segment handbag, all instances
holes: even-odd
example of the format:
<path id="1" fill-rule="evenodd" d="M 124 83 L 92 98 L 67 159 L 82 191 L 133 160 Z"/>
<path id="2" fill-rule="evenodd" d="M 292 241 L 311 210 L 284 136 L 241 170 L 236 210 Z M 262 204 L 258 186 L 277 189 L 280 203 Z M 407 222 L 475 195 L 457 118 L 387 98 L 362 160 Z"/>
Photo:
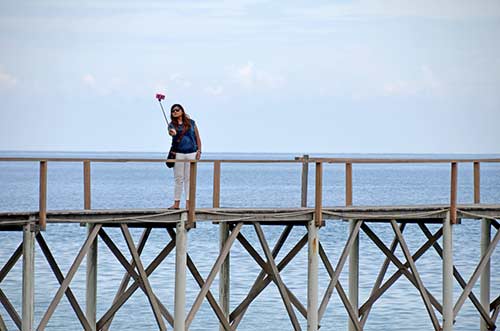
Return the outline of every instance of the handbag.
<path id="1" fill-rule="evenodd" d="M 168 154 L 167 160 L 168 159 L 175 159 L 176 157 L 175 152 L 172 146 Z M 166 166 L 169 168 L 173 168 L 175 164 L 175 162 L 166 162 Z"/>
<path id="2" fill-rule="evenodd" d="M 167 159 L 172 160 L 174 160 L 176 157 L 176 152 L 175 150 L 178 144 L 179 144 L 183 137 L 186 132 L 183 130 L 180 135 L 176 142 L 174 141 L 172 141 L 172 145 L 169 151 Z M 165 162 L 165 163 L 168 168 L 172 168 L 175 166 L 175 162 Z"/>

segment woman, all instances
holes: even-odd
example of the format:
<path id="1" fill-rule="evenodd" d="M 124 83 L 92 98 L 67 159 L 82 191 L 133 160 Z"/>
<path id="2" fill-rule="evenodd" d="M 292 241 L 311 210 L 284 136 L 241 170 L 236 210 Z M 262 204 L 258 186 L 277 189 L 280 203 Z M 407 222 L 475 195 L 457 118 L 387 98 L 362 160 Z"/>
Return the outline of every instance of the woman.
<path id="1" fill-rule="evenodd" d="M 171 122 L 168 127 L 168 131 L 172 138 L 172 147 L 175 153 L 175 160 L 199 160 L 201 156 L 201 141 L 198 129 L 194 121 L 186 114 L 182 105 L 178 104 L 171 105 Z M 184 186 L 186 201 L 186 208 L 189 208 L 189 186 L 190 162 L 176 162 L 174 166 L 174 176 L 175 180 L 174 195 L 174 203 L 169 209 L 179 209 L 182 192 L 182 187 Z"/>

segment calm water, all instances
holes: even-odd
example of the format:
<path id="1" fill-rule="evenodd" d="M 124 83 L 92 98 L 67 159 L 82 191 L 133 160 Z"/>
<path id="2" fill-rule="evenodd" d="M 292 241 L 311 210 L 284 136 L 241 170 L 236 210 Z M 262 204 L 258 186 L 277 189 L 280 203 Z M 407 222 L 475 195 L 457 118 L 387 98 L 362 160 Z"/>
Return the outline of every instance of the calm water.
<path id="1" fill-rule="evenodd" d="M 354 203 L 360 205 L 445 203 L 449 202 L 449 165 L 424 164 L 420 165 L 354 165 Z M 121 163 L 113 164 L 92 164 L 92 208 L 149 208 L 170 206 L 173 195 L 173 172 L 162 164 Z M 301 166 L 297 164 L 222 164 L 221 205 L 225 207 L 295 207 L 300 205 L 300 184 Z M 417 290 L 403 276 L 375 305 L 364 330 L 400 330 L 403 322 L 405 330 L 431 330 L 432 326 Z M 38 198 L 38 163 L 0 163 L 0 211 L 37 210 Z M 78 163 L 49 163 L 48 180 L 48 209 L 83 209 L 82 165 Z M 292 330 L 291 325 L 277 288 L 271 283 L 248 310 L 238 330 Z M 64 274 L 68 270 L 83 241 L 86 229 L 77 225 L 51 224 L 44 235 Z M 467 280 L 476 266 L 479 256 L 480 223 L 465 219 L 462 224 L 454 227 L 454 263 Z M 217 256 L 218 244 L 218 228 L 212 224 L 200 222 L 196 230 L 189 232 L 189 252 L 203 276 L 207 276 Z M 111 330 L 157 330 L 155 321 L 145 295 L 138 291 L 120 310 L 113 322 Z M 231 303 L 233 308 L 245 297 L 259 271 L 254 261 L 236 242 L 231 254 Z M 110 305 L 123 275 L 122 267 L 102 243 L 99 249 L 98 315 L 102 315 Z M 384 256 L 366 236 L 361 235 L 360 282 L 360 303 L 368 297 Z M 36 320 L 40 319 L 58 288 L 58 283 L 37 247 L 36 272 Z M 173 313 L 175 256 L 173 252 L 150 277 L 153 288 L 167 308 Z M 306 306 L 307 249 L 303 249 L 282 274 L 285 283 Z M 441 261 L 435 251 L 429 251 L 416 262 L 423 281 L 432 294 L 441 301 Z M 347 236 L 348 223 L 335 221 L 320 230 L 320 238 L 334 266 L 340 254 Z M 343 205 L 344 168 L 340 165 L 325 165 L 324 205 Z M 482 164 L 481 169 L 482 201 L 486 203 L 500 203 L 500 164 Z M 63 298 L 48 325 L 48 330 L 81 330 L 80 325 L 67 300 Z M 347 316 L 335 291 L 322 322 L 322 330 L 346 330 Z M 212 199 L 212 165 L 201 164 L 198 171 L 197 206 L 210 207 Z M 20 312 L 21 284 L 21 263 L 1 282 L 1 287 Z M 472 165 L 459 165 L 459 202 L 472 203 Z M 169 240 L 165 230 L 154 230 L 143 254 L 144 264 L 148 264 Z M 478 330 L 479 316 L 468 300 L 457 318 L 456 330 Z M 217 318 L 205 301 L 190 330 L 218 330 Z M 4 263 L 23 238 L 21 233 L 3 232 L 0 236 L 0 266 Z M 85 310 L 85 269 L 82 265 L 70 287 Z M 296 155 L 242 154 L 205 154 L 204 158 L 267 158 L 290 159 Z M 410 224 L 405 231 L 409 247 L 415 252 L 425 241 L 424 236 L 416 226 Z M 44 156 L 85 157 L 97 156 L 116 157 L 165 157 L 160 154 L 94 154 L 48 153 Z M 500 292 L 500 257 L 497 249 L 492 258 L 492 298 Z M 306 232 L 297 226 L 277 259 L 282 258 Z M 389 225 L 370 226 L 389 246 L 393 232 Z M 199 289 L 193 278 L 188 274 L 187 302 L 191 305 Z M 283 229 L 279 227 L 265 227 L 267 239 L 272 246 Z M 108 232 L 124 252 L 128 251 L 119 231 L 110 228 Z M 243 227 L 243 234 L 259 248 L 253 227 Z M 320 287 L 323 294 L 329 280 L 325 268 L 321 268 Z M 0 156 L 41 156 L 36 153 L 4 153 Z M 10 329 L 15 327 L 1 306 L 0 311 Z M 347 290 L 347 263 L 340 279 Z M 132 230 L 135 240 L 139 238 L 141 230 Z M 399 155 L 396 157 L 430 157 L 423 155 Z M 217 278 L 211 291 L 217 296 Z M 459 285 L 455 283 L 455 298 L 459 297 Z M 314 172 L 312 168 L 309 183 L 314 183 Z M 305 320 L 297 313 L 304 328 Z M 396 270 L 391 266 L 388 275 Z M 479 296 L 479 285 L 474 289 Z M 444 154 L 431 157 L 449 157 Z M 313 204 L 312 193 L 308 203 Z M 430 226 L 432 232 L 439 228 Z M 403 260 L 402 252 L 396 254 Z"/>

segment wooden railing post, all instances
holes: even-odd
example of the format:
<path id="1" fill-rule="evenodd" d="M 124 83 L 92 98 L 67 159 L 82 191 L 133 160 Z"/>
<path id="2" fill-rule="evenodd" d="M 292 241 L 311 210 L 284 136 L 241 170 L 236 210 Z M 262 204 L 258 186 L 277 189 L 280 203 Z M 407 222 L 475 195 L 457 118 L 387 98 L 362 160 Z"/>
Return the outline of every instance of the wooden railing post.
<path id="1" fill-rule="evenodd" d="M 189 197 L 188 220 L 186 226 L 188 229 L 196 227 L 195 219 L 196 197 L 196 188 L 197 166 L 197 161 L 190 161 L 190 168 Z"/>
<path id="2" fill-rule="evenodd" d="M 452 162 L 451 165 L 451 170 L 450 201 L 450 220 L 452 224 L 456 224 L 457 222 L 457 171 L 458 173 L 457 166 L 457 162 Z"/>
<path id="3" fill-rule="evenodd" d="M 322 223 L 322 184 L 323 170 L 323 166 L 322 162 L 316 162 L 316 166 L 315 189 L 315 217 L 316 227 L 320 227 Z"/>
<path id="4" fill-rule="evenodd" d="M 84 209 L 88 210 L 91 209 L 91 172 L 90 161 L 84 161 L 83 164 L 84 187 Z"/>
<path id="5" fill-rule="evenodd" d="M 96 312 L 97 300 L 97 278 L 98 252 L 97 237 L 89 249 L 87 256 L 86 277 L 86 316 L 93 331 L 95 331 L 97 318 Z M 91 210 L 91 166 L 90 161 L 87 160 L 83 162 L 84 192 L 84 210 Z M 87 223 L 87 231 L 89 236 L 92 232 L 95 225 L 93 224 Z"/>
<path id="6" fill-rule="evenodd" d="M 307 208 L 308 185 L 308 175 L 309 165 L 308 161 L 309 157 L 308 155 L 303 155 L 302 159 L 303 159 L 302 167 L 301 186 L 301 207 Z"/>
<path id="7" fill-rule="evenodd" d="M 46 223 L 47 201 L 47 161 L 43 159 L 40 163 L 39 189 L 39 222 L 40 230 L 44 231 L 46 228 Z"/>
<path id="8" fill-rule="evenodd" d="M 474 203 L 476 204 L 480 203 L 480 164 L 479 162 L 475 162 L 473 163 L 474 175 Z"/>

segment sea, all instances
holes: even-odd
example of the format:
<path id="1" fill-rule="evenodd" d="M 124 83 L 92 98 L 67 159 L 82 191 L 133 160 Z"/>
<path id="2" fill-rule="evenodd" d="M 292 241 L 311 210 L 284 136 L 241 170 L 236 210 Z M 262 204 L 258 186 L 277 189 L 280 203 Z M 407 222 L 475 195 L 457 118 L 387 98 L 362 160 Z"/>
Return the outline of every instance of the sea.
<path id="1" fill-rule="evenodd" d="M 353 164 L 353 205 L 447 204 L 450 198 L 450 164 L 426 163 L 422 164 Z M 97 163 L 92 163 L 92 209 L 141 208 L 166 208 L 173 203 L 173 171 L 161 163 Z M 274 207 L 300 207 L 302 165 L 294 163 L 223 163 L 221 171 L 221 206 L 231 208 Z M 365 331 L 434 330 L 418 290 L 403 276 L 374 304 L 365 326 Z M 36 211 L 38 207 L 38 186 L 39 166 L 37 162 L 0 162 L 0 211 Z M 83 168 L 81 162 L 48 162 L 48 210 L 83 209 Z M 294 330 L 277 287 L 272 282 L 248 308 L 238 328 L 242 331 L 273 330 Z M 66 274 L 84 241 L 87 229 L 79 224 L 49 224 L 43 234 L 62 272 Z M 453 227 L 454 263 L 461 275 L 468 281 L 478 263 L 480 254 L 480 220 L 465 220 Z M 260 271 L 259 266 L 239 243 L 235 242 L 230 253 L 231 309 L 235 308 L 247 295 Z M 98 268 L 97 312 L 98 318 L 110 307 L 124 274 L 124 269 L 104 244 L 99 243 Z M 188 252 L 203 277 L 207 277 L 218 254 L 218 226 L 205 220 L 188 234 Z M 120 309 L 113 320 L 110 330 L 159 330 L 145 293 L 139 290 Z M 39 322 L 58 289 L 58 282 L 37 245 L 35 265 L 35 325 Z M 366 235 L 360 234 L 360 305 L 368 298 L 385 256 Z M 173 315 L 174 304 L 175 252 L 172 252 L 149 278 L 155 293 Z M 280 273 L 283 281 L 302 303 L 307 307 L 307 247 Z M 442 262 L 436 251 L 431 249 L 415 263 L 423 282 L 429 291 L 440 301 L 442 297 Z M 340 206 L 344 204 L 345 168 L 339 164 L 325 164 L 323 180 L 323 205 Z M 333 266 L 337 263 L 348 235 L 348 222 L 329 220 L 319 232 L 320 240 Z M 67 152 L 0 152 L 0 157 L 139 158 L 166 158 L 166 153 L 135 153 L 119 152 L 97 153 Z M 481 167 L 481 202 L 500 204 L 500 163 L 483 163 Z M 348 316 L 338 294 L 335 290 L 321 322 L 321 330 L 347 330 Z M 422 154 L 310 154 L 311 157 L 397 158 L 500 158 L 500 155 Z M 81 326 L 67 299 L 63 297 L 45 330 L 82 330 Z M 20 313 L 22 288 L 22 266 L 21 259 L 0 283 L 0 288 Z M 203 163 L 198 167 L 197 184 L 197 207 L 212 207 L 213 164 Z M 458 203 L 473 203 L 473 165 L 468 163 L 458 165 Z M 146 267 L 170 240 L 164 229 L 153 229 L 141 256 Z M 469 299 L 456 317 L 455 330 L 466 331 L 479 330 L 480 316 Z M 203 159 L 266 159 L 289 160 L 302 154 L 224 153 L 204 153 Z M 218 330 L 218 319 L 205 299 L 190 328 L 191 331 Z M 0 268 L 22 241 L 22 232 L 0 232 Z M 69 286 L 85 312 L 85 263 L 82 264 Z M 491 257 L 491 298 L 496 298 L 500 293 L 500 256 L 498 248 Z M 425 237 L 417 225 L 409 224 L 404 231 L 408 246 L 413 253 L 425 242 Z M 304 227 L 296 226 L 277 258 L 277 262 L 307 233 Z M 394 235 L 389 224 L 370 223 L 370 227 L 389 247 Z M 199 292 L 199 287 L 188 270 L 187 275 L 187 312 Z M 241 231 L 265 260 L 264 254 L 253 227 L 247 224 Z M 105 229 L 127 258 L 131 256 L 118 228 Z M 282 226 L 263 226 L 267 242 L 272 247 L 283 230 Z M 319 286 L 321 301 L 329 281 L 327 271 L 320 262 Z M 314 165 L 310 164 L 308 206 L 314 206 Z M 0 313 L 9 331 L 17 329 L 4 306 L 0 305 Z M 348 262 L 340 275 L 340 281 L 346 292 L 348 287 Z M 211 286 L 211 292 L 218 298 L 218 276 Z M 456 301 L 462 291 L 460 285 L 454 282 L 454 297 Z M 295 309 L 302 328 L 306 329 L 306 319 Z M 131 229 L 134 239 L 138 242 L 142 229 Z M 397 269 L 392 266 L 387 270 L 386 281 Z M 406 262 L 399 247 L 395 253 L 401 261 Z M 438 231 L 439 225 L 427 225 L 432 232 Z M 479 281 L 474 287 L 474 292 L 479 299 Z"/>

